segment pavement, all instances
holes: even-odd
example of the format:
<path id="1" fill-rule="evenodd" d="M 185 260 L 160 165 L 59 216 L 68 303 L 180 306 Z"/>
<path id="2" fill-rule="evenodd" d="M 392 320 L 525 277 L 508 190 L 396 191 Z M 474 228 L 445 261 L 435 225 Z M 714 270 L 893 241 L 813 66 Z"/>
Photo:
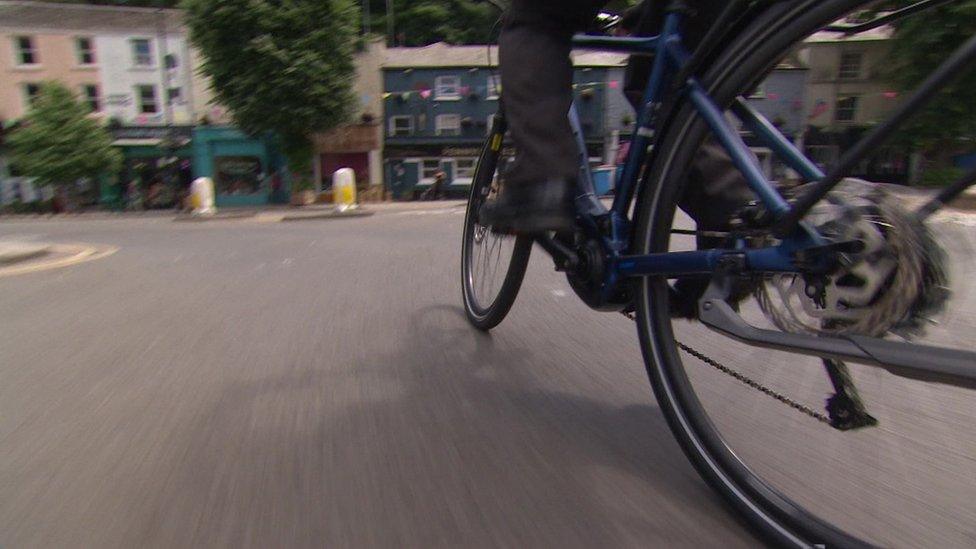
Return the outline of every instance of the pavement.
<path id="1" fill-rule="evenodd" d="M 315 205 L 298 208 L 285 208 L 277 207 L 258 209 L 223 209 L 209 215 L 178 214 L 173 221 L 194 222 L 219 221 L 254 218 L 259 221 L 266 222 L 296 221 L 305 220 L 354 218 L 370 216 L 374 213 L 370 208 L 364 205 L 353 209 L 339 210 L 331 205 Z"/>
<path id="2" fill-rule="evenodd" d="M 541 252 L 535 251 L 523 289 L 508 319 L 487 336 L 468 327 L 460 305 L 459 248 L 463 209 L 458 202 L 369 206 L 375 215 L 341 222 L 261 223 L 246 219 L 212 223 L 172 223 L 172 217 L 0 221 L 0 240 L 88 244 L 119 249 L 114 254 L 68 267 L 0 279 L 0 547 L 390 547 L 755 547 L 761 544 L 699 478 L 674 441 L 649 388 L 633 324 L 622 316 L 591 311 L 580 302 Z M 864 367 L 854 372 L 882 426 L 870 433 L 839 434 L 757 393 L 743 393 L 734 380 L 694 370 L 714 417 L 729 427 L 730 444 L 789 496 L 883 546 L 972 547 L 976 540 L 976 445 L 976 397 L 963 391 L 901 379 Z M 827 392 L 823 372 L 756 353 L 689 324 L 678 335 L 699 349 L 817 408 Z M 936 337 L 965 344 L 972 336 L 973 291 L 958 296 L 964 312 L 951 317 Z M 954 271 L 971 272 L 976 228 L 946 221 L 953 251 L 966 252 Z"/>

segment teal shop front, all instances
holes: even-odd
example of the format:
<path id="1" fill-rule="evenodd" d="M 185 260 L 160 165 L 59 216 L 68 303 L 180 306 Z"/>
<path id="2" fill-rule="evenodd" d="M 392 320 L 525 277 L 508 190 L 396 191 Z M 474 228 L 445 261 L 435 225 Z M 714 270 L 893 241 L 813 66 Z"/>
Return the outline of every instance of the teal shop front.
<path id="1" fill-rule="evenodd" d="M 285 168 L 285 161 L 272 135 L 249 136 L 234 127 L 203 126 L 194 129 L 192 144 L 194 156 L 193 165 L 194 177 L 210 177 L 214 181 L 217 207 L 237 207 L 260 206 L 272 203 L 286 203 L 289 197 L 288 172 Z"/>

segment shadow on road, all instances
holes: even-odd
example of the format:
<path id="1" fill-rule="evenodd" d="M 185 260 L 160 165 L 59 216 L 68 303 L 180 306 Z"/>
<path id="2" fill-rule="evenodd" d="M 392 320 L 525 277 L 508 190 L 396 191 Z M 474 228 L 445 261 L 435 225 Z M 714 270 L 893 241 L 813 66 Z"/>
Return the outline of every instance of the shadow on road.
<path id="1" fill-rule="evenodd" d="M 647 405 L 622 405 L 548 388 L 547 377 L 560 375 L 546 360 L 546 343 L 531 348 L 497 345 L 491 336 L 468 327 L 458 306 L 433 305 L 408 318 L 409 335 L 395 352 L 376 354 L 364 348 L 361 361 L 351 364 L 297 364 L 287 373 L 229 385 L 205 417 L 200 417 L 162 502 L 149 523 L 139 525 L 128 542 L 143 544 L 374 546 L 542 545 L 597 546 L 702 540 L 702 529 L 716 530 L 721 539 L 748 539 L 687 463 L 648 392 Z"/>

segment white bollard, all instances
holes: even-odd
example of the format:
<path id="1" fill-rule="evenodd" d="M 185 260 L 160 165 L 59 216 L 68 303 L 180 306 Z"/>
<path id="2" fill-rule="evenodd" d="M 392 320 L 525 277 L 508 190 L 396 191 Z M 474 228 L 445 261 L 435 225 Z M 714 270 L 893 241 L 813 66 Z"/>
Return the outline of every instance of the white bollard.
<path id="1" fill-rule="evenodd" d="M 214 205 L 214 184 L 212 179 L 208 177 L 199 177 L 194 180 L 191 185 L 191 189 L 190 198 L 193 215 L 212 215 L 216 213 L 216 209 Z"/>
<path id="2" fill-rule="evenodd" d="M 333 173 L 333 201 L 338 212 L 342 212 L 357 207 L 356 200 L 356 195 L 355 172 L 350 168 L 340 168 Z"/>

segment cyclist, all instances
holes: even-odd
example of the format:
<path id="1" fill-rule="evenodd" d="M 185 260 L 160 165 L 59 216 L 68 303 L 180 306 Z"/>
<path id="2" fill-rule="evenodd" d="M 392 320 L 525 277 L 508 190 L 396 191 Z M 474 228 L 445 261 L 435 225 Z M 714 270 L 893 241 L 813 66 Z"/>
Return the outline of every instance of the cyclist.
<path id="1" fill-rule="evenodd" d="M 572 100 L 573 69 L 570 55 L 572 35 L 588 27 L 608 0 L 515 0 L 503 19 L 499 42 L 501 74 L 509 129 L 518 154 L 505 176 L 503 187 L 494 199 L 487 201 L 479 213 L 481 223 L 501 230 L 524 233 L 570 230 L 573 226 L 573 193 L 578 166 L 578 154 L 567 116 Z M 703 230 L 721 230 L 734 212 L 752 198 L 742 176 L 718 144 L 705 143 L 691 171 L 681 205 Z M 627 30 L 642 35 L 660 28 L 668 0 L 645 0 L 642 4 L 625 12 L 622 25 Z M 719 0 L 686 0 L 690 15 L 684 34 L 690 50 L 702 36 L 723 5 Z M 632 59 L 628 66 L 627 80 L 641 86 L 646 80 L 648 60 Z M 642 90 L 627 94 L 633 103 L 638 102 Z"/>

